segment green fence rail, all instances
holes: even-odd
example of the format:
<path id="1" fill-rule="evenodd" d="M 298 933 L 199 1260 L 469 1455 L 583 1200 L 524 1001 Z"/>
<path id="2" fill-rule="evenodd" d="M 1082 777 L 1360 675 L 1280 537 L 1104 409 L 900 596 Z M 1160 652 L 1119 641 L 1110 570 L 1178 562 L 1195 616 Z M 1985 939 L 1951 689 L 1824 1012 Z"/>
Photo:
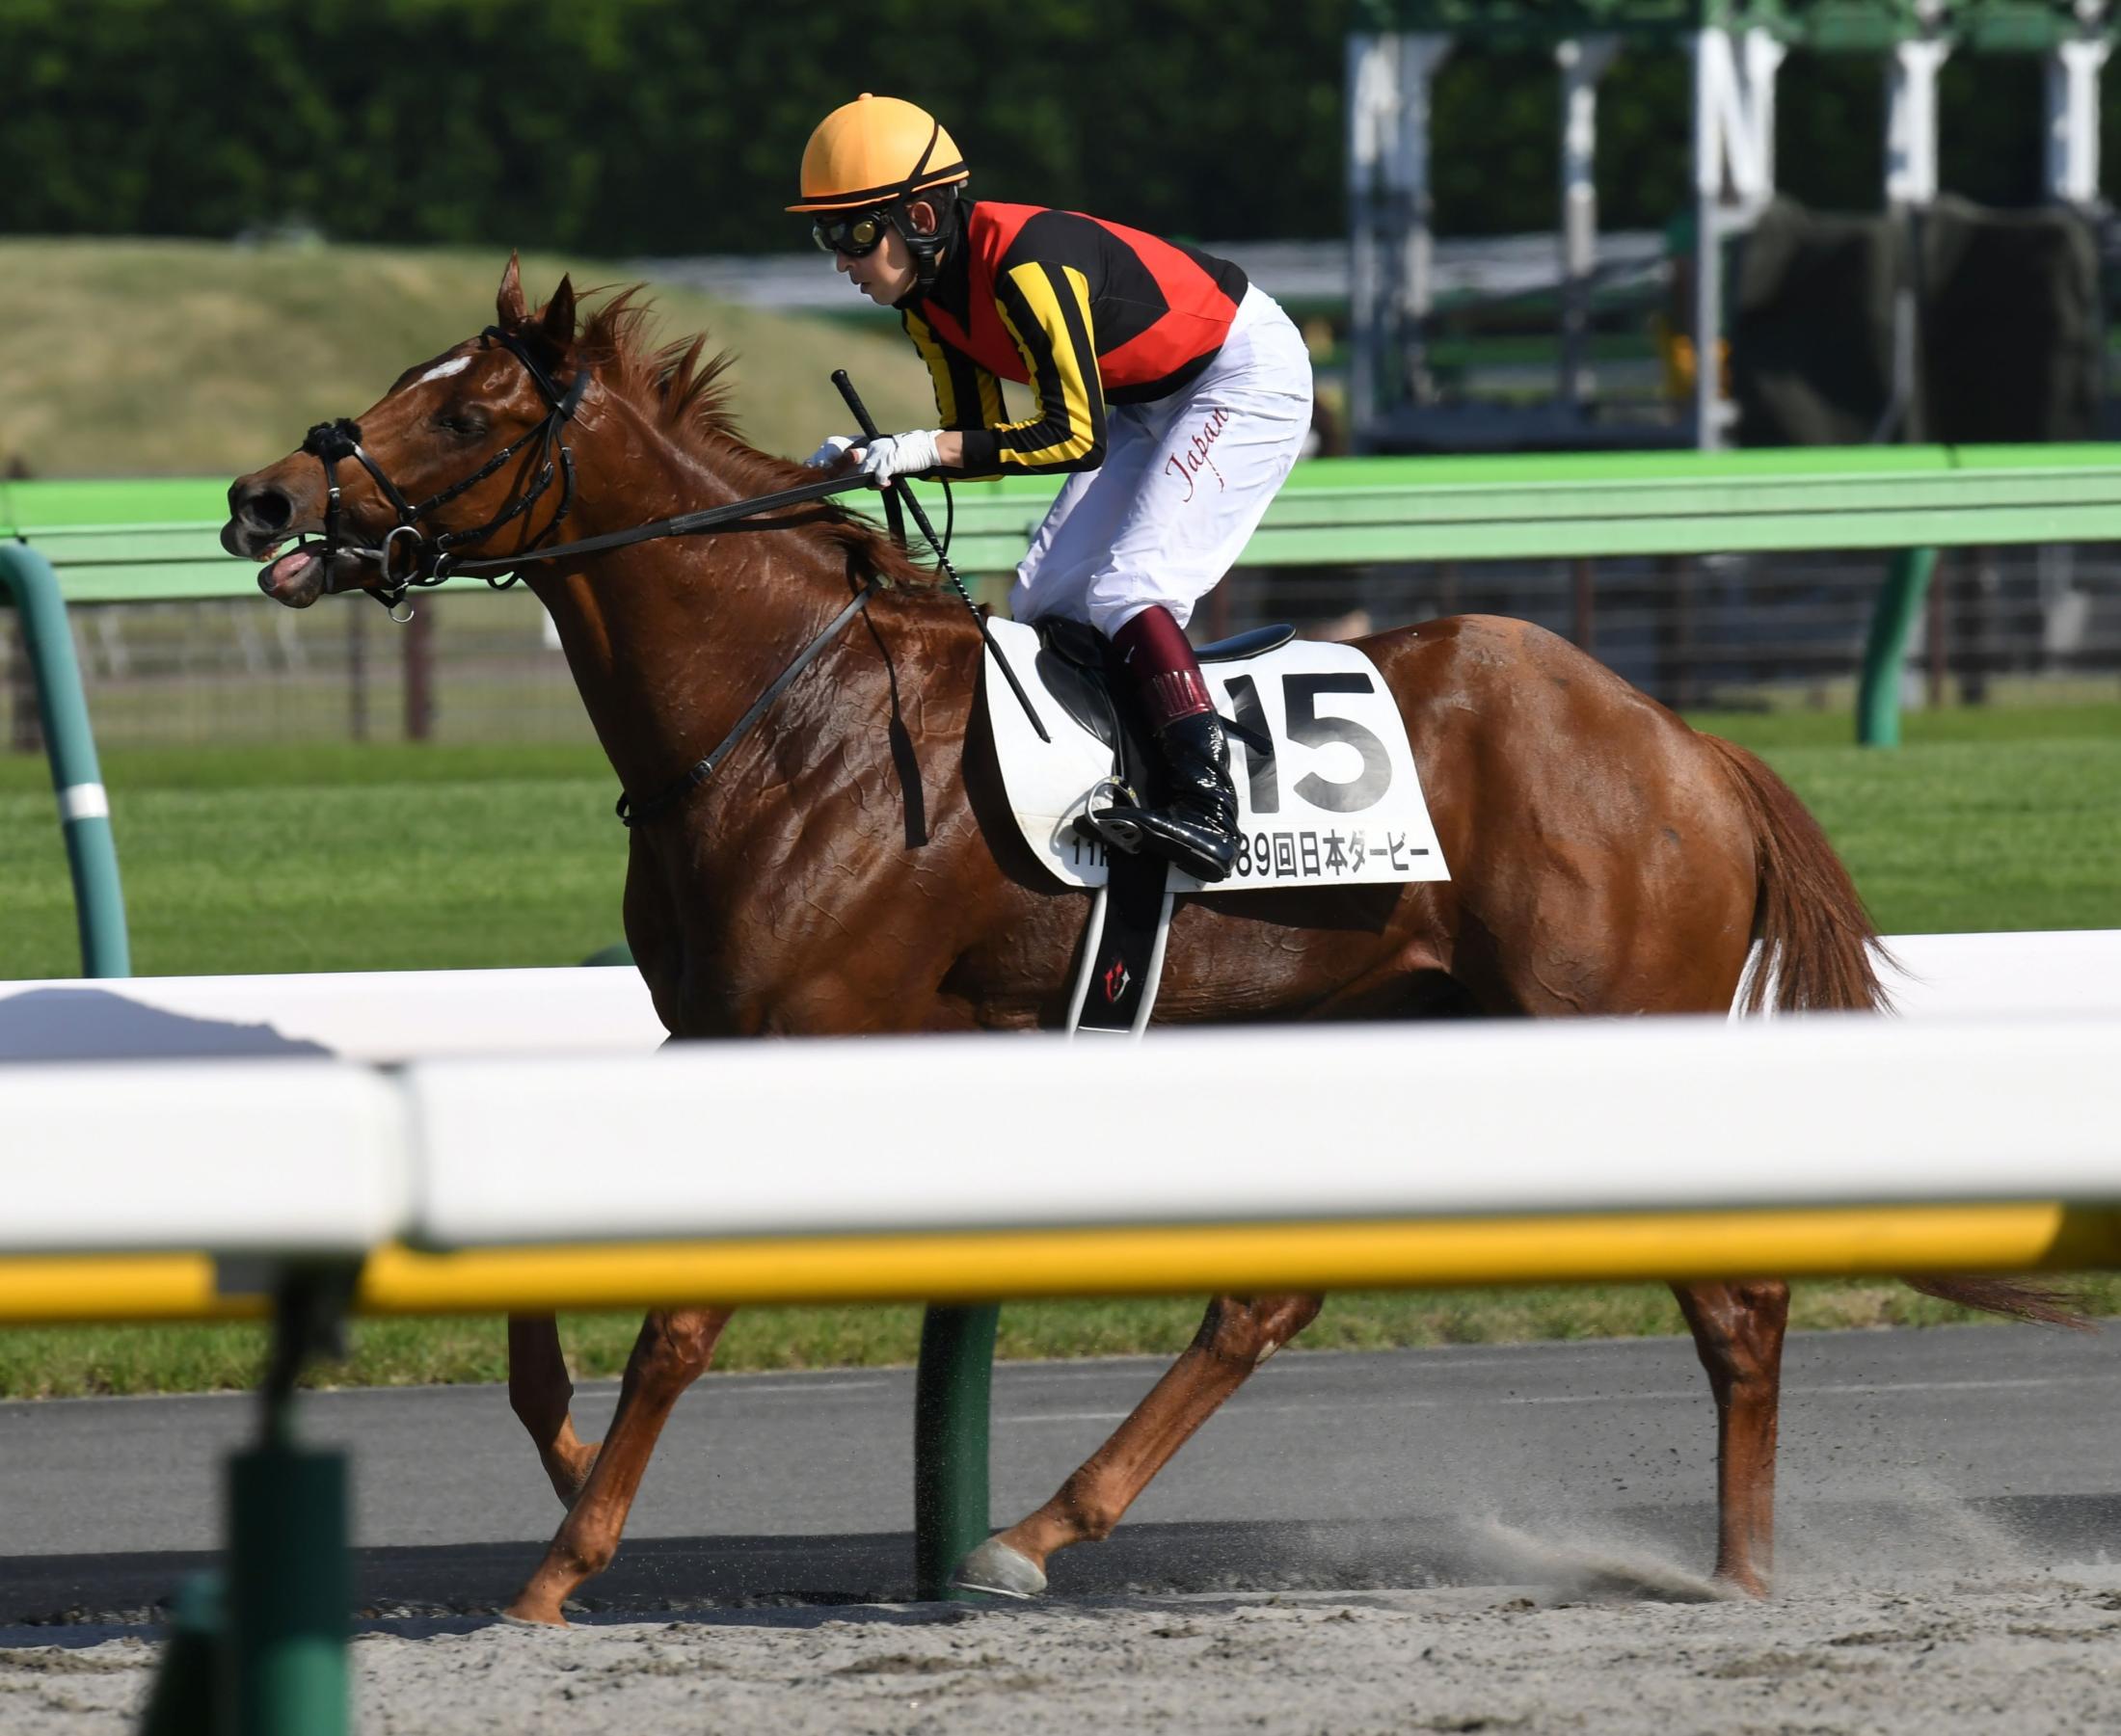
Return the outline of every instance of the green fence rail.
<path id="1" fill-rule="evenodd" d="M 2121 536 L 2121 443 L 2044 446 L 1822 448 L 1764 451 L 1324 459 L 1299 465 L 1242 558 L 1246 565 L 1324 565 L 1924 548 L 2103 541 Z M 57 567 L 69 603 L 246 596 L 255 592 L 255 569 L 219 549 L 226 484 L 209 480 L 0 484 L 0 532 L 28 536 Z M 966 572 L 1003 573 L 1014 565 L 1057 489 L 1052 478 L 1026 478 L 956 487 L 953 557 Z M 939 524 L 943 519 L 940 490 L 919 489 Z"/>
<path id="2" fill-rule="evenodd" d="M 1315 460 L 1299 466 L 1244 554 L 1245 565 L 1305 566 L 1869 549 L 1902 550 L 2111 540 L 2121 536 L 2121 444 L 1830 448 L 1708 453 L 1672 452 Z M 226 500 L 221 482 L 17 483 L 0 488 L 0 531 L 28 536 L 58 570 L 67 601 L 79 603 L 237 597 L 255 590 L 255 568 L 225 556 L 217 541 Z M 1898 740 L 1898 677 L 1934 561 L 1915 556 L 1898 562 L 1881 592 L 1865 661 L 1856 733 L 1868 745 Z M 953 556 L 967 573 L 1005 574 L 1018 559 L 1056 491 L 1052 479 L 1025 478 L 955 489 Z M 934 518 L 943 518 L 940 490 L 922 488 Z"/>

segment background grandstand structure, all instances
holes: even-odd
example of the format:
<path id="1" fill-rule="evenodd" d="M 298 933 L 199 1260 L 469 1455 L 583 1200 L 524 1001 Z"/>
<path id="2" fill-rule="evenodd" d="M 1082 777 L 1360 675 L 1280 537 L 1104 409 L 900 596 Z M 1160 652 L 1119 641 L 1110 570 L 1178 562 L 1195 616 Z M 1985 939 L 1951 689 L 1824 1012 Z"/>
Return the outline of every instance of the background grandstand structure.
<path id="1" fill-rule="evenodd" d="M 1733 414 L 1719 369 L 1691 368 L 1692 414 L 1598 414 L 1592 394 L 1591 310 L 1599 281 L 1595 177 L 1597 80 L 1620 54 L 1683 51 L 1692 62 L 1694 198 L 1686 352 L 1717 353 L 1727 307 L 1724 241 L 1748 229 L 1776 194 L 1776 74 L 1792 50 L 1880 57 L 1887 79 L 1882 202 L 1892 212 L 1921 211 L 1939 199 L 1937 75 L 1953 54 L 2038 55 L 2045 62 L 2046 195 L 2054 204 L 2087 212 L 2099 204 L 2099 78 L 2117 26 L 2104 0 L 1573 0 L 1552 5 L 1520 0 L 1366 0 L 1365 26 L 1348 39 L 1347 154 L 1351 223 L 1351 417 L 1359 446 L 1390 450 L 1728 443 Z M 1496 46 L 1549 51 L 1555 63 L 1560 109 L 1561 351 L 1552 403 L 1445 407 L 1438 404 L 1426 327 L 1434 310 L 1431 87 L 1457 48 Z"/>

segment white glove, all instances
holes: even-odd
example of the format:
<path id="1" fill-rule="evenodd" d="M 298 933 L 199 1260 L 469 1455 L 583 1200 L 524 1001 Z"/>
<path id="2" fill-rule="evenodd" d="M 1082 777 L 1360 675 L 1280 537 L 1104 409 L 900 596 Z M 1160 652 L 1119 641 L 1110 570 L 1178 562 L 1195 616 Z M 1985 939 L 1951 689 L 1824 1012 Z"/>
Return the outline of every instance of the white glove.
<path id="1" fill-rule="evenodd" d="M 882 437 L 867 442 L 858 467 L 880 487 L 897 478 L 936 468 L 941 464 L 937 442 L 942 430 L 911 431 L 893 437 Z"/>
<path id="2" fill-rule="evenodd" d="M 862 444 L 862 436 L 831 436 L 804 462 L 807 467 L 815 469 L 829 470 L 837 467 L 848 450 Z"/>

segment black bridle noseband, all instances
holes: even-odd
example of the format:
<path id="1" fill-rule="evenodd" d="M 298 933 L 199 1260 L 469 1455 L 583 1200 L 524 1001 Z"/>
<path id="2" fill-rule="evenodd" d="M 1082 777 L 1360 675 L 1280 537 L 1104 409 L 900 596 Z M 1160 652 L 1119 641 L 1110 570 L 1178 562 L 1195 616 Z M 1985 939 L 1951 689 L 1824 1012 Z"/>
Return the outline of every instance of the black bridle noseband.
<path id="1" fill-rule="evenodd" d="M 361 443 L 361 427 L 348 418 L 310 427 L 300 449 L 320 460 L 326 486 L 324 558 L 327 576 L 335 556 L 343 554 L 378 565 L 378 581 L 360 587 L 395 613 L 410 589 L 441 585 L 459 569 L 458 551 L 480 544 L 531 510 L 557 478 L 562 486 L 557 511 L 530 547 L 546 541 L 568 516 L 575 494 L 575 462 L 563 435 L 580 404 L 591 371 L 581 366 L 569 386 L 562 390 L 520 339 L 497 327 L 488 326 L 481 341 L 500 345 L 521 362 L 545 397 L 549 414 L 531 429 L 493 453 L 477 469 L 418 504 L 412 503 Z M 422 526 L 427 516 L 494 474 L 517 452 L 536 442 L 536 468 L 527 486 L 511 505 L 481 526 L 431 535 Z M 367 471 L 399 519 L 376 548 L 347 543 L 341 532 L 341 495 L 335 467 L 350 457 Z M 502 573 L 527 550 L 505 563 L 481 562 L 489 583 L 498 590 L 516 582 L 513 571 Z M 404 564 L 396 564 L 395 551 L 404 548 Z"/>

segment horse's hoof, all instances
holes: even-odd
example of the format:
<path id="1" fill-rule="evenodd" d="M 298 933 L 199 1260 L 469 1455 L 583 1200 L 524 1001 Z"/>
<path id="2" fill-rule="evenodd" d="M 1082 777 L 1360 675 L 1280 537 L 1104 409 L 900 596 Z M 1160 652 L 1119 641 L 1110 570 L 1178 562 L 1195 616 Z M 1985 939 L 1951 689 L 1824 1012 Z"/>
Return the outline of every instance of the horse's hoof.
<path id="1" fill-rule="evenodd" d="M 1771 1588 L 1762 1577 L 1750 1571 L 1742 1574 L 1719 1571 L 1709 1583 L 1715 1593 L 1725 1600 L 1766 1601 L 1771 1595 Z"/>
<path id="2" fill-rule="evenodd" d="M 975 1548 L 960 1564 L 953 1580 L 953 1588 L 1023 1599 L 1034 1598 L 1047 1589 L 1047 1577 L 1037 1564 L 996 1536 Z"/>
<path id="3" fill-rule="evenodd" d="M 500 1620 L 507 1625 L 565 1629 L 570 1626 L 564 1613 L 564 1599 L 532 1584 L 523 1590 L 501 1612 Z"/>

